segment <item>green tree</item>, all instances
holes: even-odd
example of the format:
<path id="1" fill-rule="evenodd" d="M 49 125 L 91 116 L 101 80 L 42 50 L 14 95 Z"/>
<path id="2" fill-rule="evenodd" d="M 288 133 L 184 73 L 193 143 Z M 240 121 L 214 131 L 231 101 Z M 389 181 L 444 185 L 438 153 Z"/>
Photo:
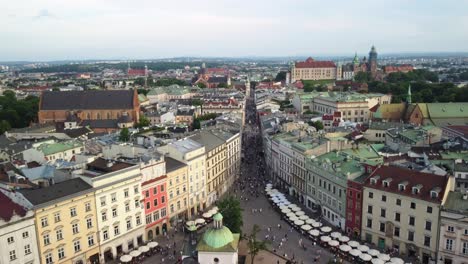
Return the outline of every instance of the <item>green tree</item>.
<path id="1" fill-rule="evenodd" d="M 368 82 L 370 79 L 370 77 L 368 73 L 366 72 L 358 72 L 354 77 L 355 81 L 360 82 Z"/>
<path id="2" fill-rule="evenodd" d="M 1 120 L 0 123 L 0 134 L 2 134 L 7 131 L 11 129 L 11 125 L 7 122 L 9 121 L 3 120 Z"/>
<path id="3" fill-rule="evenodd" d="M 146 127 L 150 125 L 150 121 L 146 116 L 142 115 L 141 114 L 139 121 L 137 125 L 138 128 Z"/>
<path id="4" fill-rule="evenodd" d="M 219 83 L 217 87 L 218 88 L 228 88 L 228 84 L 226 83 Z"/>
<path id="5" fill-rule="evenodd" d="M 251 264 L 255 264 L 255 258 L 258 254 L 260 251 L 269 249 L 268 248 L 268 243 L 269 245 L 270 241 L 262 240 L 257 240 L 257 235 L 260 231 L 260 227 L 256 224 L 254 224 L 252 230 L 252 232 L 244 238 L 247 240 L 248 250 L 249 248 L 249 254 L 251 258 Z"/>
<path id="6" fill-rule="evenodd" d="M 129 129 L 125 127 L 126 128 L 124 128 L 120 131 L 119 140 L 124 142 L 128 142 L 130 139 L 130 134 Z"/>
<path id="7" fill-rule="evenodd" d="M 194 119 L 194 121 L 192 125 L 192 128 L 195 129 L 200 129 L 201 127 L 201 123 L 199 119 Z"/>
<path id="8" fill-rule="evenodd" d="M 223 216 L 224 225 L 230 229 L 234 233 L 241 233 L 241 228 L 243 224 L 242 215 L 243 210 L 238 199 L 233 196 L 227 196 L 218 202 L 219 211 Z"/>
<path id="9" fill-rule="evenodd" d="M 275 80 L 275 82 L 285 81 L 286 80 L 286 76 L 287 72 L 283 71 L 279 71 L 281 72 L 278 72 L 274 80 Z"/>
<path id="10" fill-rule="evenodd" d="M 314 129 L 315 127 L 317 131 L 322 130 L 323 130 L 324 127 L 322 122 L 320 121 L 312 121 L 308 122 L 309 125 L 314 127 Z"/>
<path id="11" fill-rule="evenodd" d="M 200 82 L 196 84 L 198 85 L 197 86 L 200 88 L 207 88 L 205 84 Z"/>

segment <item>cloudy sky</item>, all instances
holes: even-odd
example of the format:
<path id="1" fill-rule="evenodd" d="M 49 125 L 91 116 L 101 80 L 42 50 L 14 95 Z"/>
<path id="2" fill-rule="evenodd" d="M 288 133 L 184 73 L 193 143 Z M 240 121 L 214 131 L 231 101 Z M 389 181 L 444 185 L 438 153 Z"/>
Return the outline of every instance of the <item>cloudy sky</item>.
<path id="1" fill-rule="evenodd" d="M 0 61 L 13 60 L 30 60 L 158 58 L 181 56 L 256 56 L 343 55 L 367 52 L 372 44 L 376 46 L 379 53 L 447 51 L 468 51 L 468 0 L 268 0 L 85 0 L 0 0 Z"/>

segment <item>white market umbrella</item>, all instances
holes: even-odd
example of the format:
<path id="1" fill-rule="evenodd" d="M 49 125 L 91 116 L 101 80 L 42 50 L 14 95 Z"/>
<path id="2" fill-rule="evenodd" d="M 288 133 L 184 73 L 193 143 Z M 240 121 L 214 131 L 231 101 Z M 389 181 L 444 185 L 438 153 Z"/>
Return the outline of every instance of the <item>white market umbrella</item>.
<path id="1" fill-rule="evenodd" d="M 320 234 L 321 233 L 317 230 L 313 230 L 309 231 L 309 234 L 315 237 L 318 237 Z"/>
<path id="2" fill-rule="evenodd" d="M 199 218 L 195 220 L 195 224 L 204 224 L 206 222 L 205 219 Z"/>
<path id="3" fill-rule="evenodd" d="M 369 249 L 371 250 L 368 250 L 367 254 L 368 254 L 374 257 L 377 257 L 380 253 L 379 251 L 374 249 Z"/>
<path id="4" fill-rule="evenodd" d="M 350 240 L 349 237 L 345 236 L 341 236 L 339 239 L 340 242 L 348 242 Z"/>
<path id="5" fill-rule="evenodd" d="M 305 212 L 301 210 L 299 211 L 297 211 L 294 213 L 298 216 L 305 215 Z"/>
<path id="6" fill-rule="evenodd" d="M 295 213 L 293 212 L 288 212 L 290 213 L 286 213 L 286 215 L 288 218 L 291 217 L 296 217 Z"/>
<path id="7" fill-rule="evenodd" d="M 304 225 L 304 221 L 298 219 L 294 221 L 294 224 L 298 226 L 300 226 Z"/>
<path id="8" fill-rule="evenodd" d="M 363 260 L 364 261 L 370 261 L 372 260 L 372 256 L 368 254 L 364 254 L 366 253 L 359 255 L 359 258 Z"/>
<path id="9" fill-rule="evenodd" d="M 207 212 L 202 215 L 204 218 L 208 218 L 212 217 L 212 214 L 209 212 Z"/>
<path id="10" fill-rule="evenodd" d="M 359 250 L 355 249 L 353 249 L 349 251 L 349 254 L 356 257 L 362 254 Z"/>
<path id="11" fill-rule="evenodd" d="M 289 201 L 285 200 L 283 201 L 283 205 L 290 205 L 291 203 Z"/>
<path id="12" fill-rule="evenodd" d="M 137 257 L 142 254 L 141 253 L 141 252 L 137 250 L 134 250 L 130 252 L 129 255 L 133 257 Z"/>
<path id="13" fill-rule="evenodd" d="M 312 224 L 316 222 L 314 219 L 307 219 L 305 222 L 308 224 Z"/>
<path id="14" fill-rule="evenodd" d="M 322 224 L 318 222 L 315 222 L 311 225 L 316 228 L 317 228 L 322 226 Z"/>
<path id="15" fill-rule="evenodd" d="M 298 207 L 296 204 L 291 203 L 289 206 L 291 208 Z"/>
<path id="16" fill-rule="evenodd" d="M 301 211 L 301 208 L 297 207 L 292 207 L 291 210 L 297 212 L 297 211 Z"/>
<path id="17" fill-rule="evenodd" d="M 333 232 L 329 235 L 333 238 L 338 239 L 341 237 L 341 234 L 338 232 Z"/>
<path id="18" fill-rule="evenodd" d="M 303 230 L 308 231 L 313 228 L 309 225 L 307 223 L 306 225 L 302 225 L 301 228 Z"/>
<path id="19" fill-rule="evenodd" d="M 130 262 L 132 260 L 132 256 L 128 255 L 124 255 L 120 257 L 120 261 L 124 263 Z"/>
<path id="20" fill-rule="evenodd" d="M 151 249 L 147 246 L 142 246 L 138 248 L 138 250 L 144 253 L 149 251 Z"/>
<path id="21" fill-rule="evenodd" d="M 342 244 L 344 245 L 340 245 L 339 249 L 344 252 L 347 252 L 351 250 L 352 248 L 348 245 Z"/>
<path id="22" fill-rule="evenodd" d="M 331 227 L 325 226 L 320 229 L 323 233 L 324 232 L 327 233 L 331 231 L 333 229 L 329 228 Z"/>
<path id="23" fill-rule="evenodd" d="M 212 209 L 207 212 L 213 215 L 215 215 L 218 211 L 218 209 Z"/>
<path id="24" fill-rule="evenodd" d="M 299 219 L 305 221 L 309 219 L 310 218 L 306 215 L 302 215 L 298 217 Z"/>
<path id="25" fill-rule="evenodd" d="M 289 217 L 289 219 L 292 223 L 293 222 L 300 220 L 295 216 L 291 216 L 293 217 Z"/>
<path id="26" fill-rule="evenodd" d="M 390 259 L 391 262 L 397 264 L 404 264 L 404 262 L 401 258 L 395 257 L 394 257 Z"/>
<path id="27" fill-rule="evenodd" d="M 369 247 L 365 245 L 360 245 L 357 249 L 362 252 L 367 252 L 369 249 Z"/>
<path id="28" fill-rule="evenodd" d="M 352 247 L 355 248 L 359 247 L 361 245 L 356 241 L 349 241 L 347 244 Z"/>
<path id="29" fill-rule="evenodd" d="M 374 258 L 371 260 L 372 264 L 383 264 L 386 263 L 382 260 L 378 258 Z"/>
<path id="30" fill-rule="evenodd" d="M 280 211 L 284 214 L 285 214 L 291 213 L 291 210 L 287 208 L 283 209 Z"/>
<path id="31" fill-rule="evenodd" d="M 290 210 L 288 206 L 284 205 L 282 205 L 280 206 L 279 207 L 280 210 L 286 209 Z"/>
<path id="32" fill-rule="evenodd" d="M 389 255 L 387 254 L 382 253 L 378 255 L 378 258 L 384 261 L 389 261 L 391 259 Z"/>
<path id="33" fill-rule="evenodd" d="M 158 245 L 158 243 L 156 242 L 149 242 L 148 245 L 148 247 L 153 248 L 157 247 Z"/>
<path id="34" fill-rule="evenodd" d="M 215 206 L 210 210 L 215 210 L 216 212 L 220 209 L 216 206 Z"/>
<path id="35" fill-rule="evenodd" d="M 330 240 L 328 243 L 330 246 L 335 247 L 339 245 L 339 242 L 335 240 Z"/>
<path id="36" fill-rule="evenodd" d="M 332 241 L 330 240 L 332 239 L 328 236 L 321 236 L 321 239 L 320 237 L 321 241 L 326 242 Z"/>
<path id="37" fill-rule="evenodd" d="M 187 221 L 186 223 L 186 227 L 187 226 L 195 225 L 195 222 L 193 221 Z"/>

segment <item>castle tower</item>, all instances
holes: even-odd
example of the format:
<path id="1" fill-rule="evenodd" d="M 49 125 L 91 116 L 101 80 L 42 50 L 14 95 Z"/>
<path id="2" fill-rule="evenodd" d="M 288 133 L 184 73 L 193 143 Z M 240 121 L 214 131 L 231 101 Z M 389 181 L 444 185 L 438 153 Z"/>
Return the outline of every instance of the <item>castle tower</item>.
<path id="1" fill-rule="evenodd" d="M 372 46 L 371 50 L 369 53 L 369 70 L 371 74 L 372 77 L 374 77 L 376 76 L 377 68 L 377 53 L 375 47 L 376 46 Z"/>

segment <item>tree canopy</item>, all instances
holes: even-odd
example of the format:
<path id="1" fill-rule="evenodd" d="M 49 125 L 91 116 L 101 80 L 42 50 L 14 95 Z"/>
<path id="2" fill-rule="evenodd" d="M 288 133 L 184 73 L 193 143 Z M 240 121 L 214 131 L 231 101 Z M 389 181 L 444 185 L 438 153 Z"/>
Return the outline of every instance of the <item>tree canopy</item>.
<path id="1" fill-rule="evenodd" d="M 230 229 L 234 233 L 241 233 L 241 228 L 243 224 L 242 215 L 243 210 L 238 199 L 233 196 L 228 196 L 222 199 L 218 203 L 219 212 L 223 215 L 223 219 L 224 225 Z"/>
<path id="2" fill-rule="evenodd" d="M 121 141 L 128 142 L 130 139 L 130 133 L 128 128 L 124 128 L 120 131 L 119 140 Z"/>
<path id="3" fill-rule="evenodd" d="M 2 121 L 0 124 L 0 134 L 2 134 L 6 131 L 12 128 L 20 128 L 29 126 L 31 122 L 37 121 L 37 114 L 38 110 L 39 98 L 34 96 L 29 96 L 24 99 L 17 100 L 15 93 L 12 91 L 5 91 L 1 97 L 0 95 L 0 120 Z"/>
<path id="4" fill-rule="evenodd" d="M 281 72 L 278 72 L 274 80 L 276 82 L 284 81 L 286 80 L 286 76 L 287 72 L 283 71 L 279 71 Z"/>
<path id="5" fill-rule="evenodd" d="M 256 224 L 254 224 L 251 233 L 245 237 L 249 250 L 249 254 L 251 258 L 251 264 L 255 264 L 255 258 L 258 253 L 263 250 L 266 250 L 270 241 L 264 240 L 257 240 L 257 235 L 260 231 L 260 227 Z"/>

